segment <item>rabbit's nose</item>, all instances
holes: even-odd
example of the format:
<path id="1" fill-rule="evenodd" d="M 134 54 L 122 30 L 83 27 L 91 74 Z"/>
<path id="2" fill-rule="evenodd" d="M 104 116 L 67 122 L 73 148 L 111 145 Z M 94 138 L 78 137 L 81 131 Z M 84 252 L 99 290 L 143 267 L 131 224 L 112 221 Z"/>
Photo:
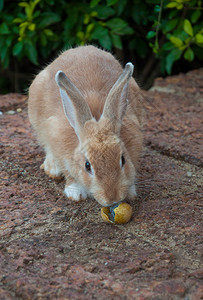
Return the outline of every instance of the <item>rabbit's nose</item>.
<path id="1" fill-rule="evenodd" d="M 107 202 L 111 205 L 120 201 L 120 198 L 116 189 L 111 187 L 112 188 L 107 191 L 106 191 L 105 195 L 106 193 L 106 199 L 108 199 Z"/>

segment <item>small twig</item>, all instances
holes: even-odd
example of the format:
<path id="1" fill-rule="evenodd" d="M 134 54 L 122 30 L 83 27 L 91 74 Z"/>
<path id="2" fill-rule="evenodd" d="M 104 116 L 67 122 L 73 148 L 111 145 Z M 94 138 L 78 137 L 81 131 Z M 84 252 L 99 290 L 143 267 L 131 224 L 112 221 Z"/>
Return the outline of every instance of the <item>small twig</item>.
<path id="1" fill-rule="evenodd" d="M 160 9 L 158 17 L 158 23 L 156 27 L 156 35 L 155 44 L 157 48 L 158 49 L 159 49 L 158 36 L 159 30 L 161 19 L 163 7 L 163 0 L 161 0 L 160 7 Z"/>
<path id="2" fill-rule="evenodd" d="M 179 23 L 183 20 L 184 20 L 188 10 L 188 6 L 184 6 L 183 12 L 182 13 L 181 18 L 179 22 Z"/>
<path id="3" fill-rule="evenodd" d="M 203 10 L 203 8 L 201 7 L 188 7 L 189 11 L 190 9 L 195 10 Z"/>
<path id="4" fill-rule="evenodd" d="M 151 71 L 153 67 L 153 66 L 157 60 L 155 55 L 152 51 L 152 53 L 149 58 L 140 76 L 140 80 L 141 79 L 143 83 L 149 75 L 149 74 Z M 165 40 L 165 36 L 163 35 L 160 39 L 160 46 L 162 46 Z"/>

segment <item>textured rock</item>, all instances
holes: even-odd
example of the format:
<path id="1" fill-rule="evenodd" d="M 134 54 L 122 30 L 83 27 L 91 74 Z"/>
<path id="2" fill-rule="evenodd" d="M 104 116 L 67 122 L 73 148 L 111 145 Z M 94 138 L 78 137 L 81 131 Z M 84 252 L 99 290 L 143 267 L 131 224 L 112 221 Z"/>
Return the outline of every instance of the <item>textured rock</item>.
<path id="1" fill-rule="evenodd" d="M 27 106 L 25 96 L 13 94 L 0 97 L 0 109 L 3 113 L 0 117 L 1 140 L 0 144 L 1 166 L 0 181 L 1 195 L 0 232 L 1 236 L 0 251 L 0 299 L 150 299 L 201 299 L 203 294 L 202 285 L 202 267 L 201 263 L 202 253 L 201 225 L 202 219 L 201 211 L 202 159 L 202 133 L 200 129 L 202 102 L 202 69 L 187 74 L 157 80 L 152 91 L 145 92 L 146 100 L 146 134 L 145 149 L 140 167 L 137 200 L 133 203 L 134 215 L 132 221 L 122 226 L 105 224 L 100 217 L 100 207 L 93 199 L 75 204 L 63 196 L 63 182 L 58 183 L 49 179 L 40 169 L 40 165 L 43 161 L 43 153 L 32 132 L 27 117 Z M 15 111 L 13 115 L 7 114 L 8 111 Z"/>
<path id="2" fill-rule="evenodd" d="M 146 93 L 146 97 L 149 109 L 147 123 L 147 145 L 163 154 L 171 156 L 198 166 L 203 166 L 203 154 L 202 150 L 203 146 L 202 133 L 202 116 L 203 94 L 202 69 L 183 75 L 169 77 L 164 80 L 160 79 L 156 80 L 155 85 L 150 93 Z"/>

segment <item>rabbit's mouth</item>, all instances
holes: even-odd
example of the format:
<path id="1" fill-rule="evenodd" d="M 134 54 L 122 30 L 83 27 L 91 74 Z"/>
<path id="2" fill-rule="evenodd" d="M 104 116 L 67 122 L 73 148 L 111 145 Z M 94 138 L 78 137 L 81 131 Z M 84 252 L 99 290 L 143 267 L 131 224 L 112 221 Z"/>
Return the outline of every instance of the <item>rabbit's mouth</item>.
<path id="1" fill-rule="evenodd" d="M 100 200 L 96 199 L 97 202 L 104 207 L 111 207 L 117 205 L 118 205 L 122 202 L 125 200 L 123 199 L 116 201 L 110 201 L 99 199 Z"/>
<path id="2" fill-rule="evenodd" d="M 120 203 L 124 201 L 124 199 L 122 200 L 113 202 L 109 204 L 103 205 L 101 206 L 108 207 L 113 207 L 120 204 Z"/>
<path id="3" fill-rule="evenodd" d="M 122 185 L 120 189 L 118 189 L 115 187 L 109 187 L 108 190 L 106 188 L 104 189 L 96 187 L 92 191 L 94 198 L 98 203 L 104 207 L 110 207 L 114 205 L 119 204 L 125 200 L 127 196 L 129 187 L 126 185 Z"/>
<path id="4" fill-rule="evenodd" d="M 104 207 L 110 207 L 118 204 L 118 205 L 125 200 L 127 196 L 127 192 L 128 190 L 122 192 L 118 191 L 117 191 L 114 193 L 107 192 L 105 191 L 101 191 L 101 190 L 94 193 L 94 197 L 97 202 Z"/>

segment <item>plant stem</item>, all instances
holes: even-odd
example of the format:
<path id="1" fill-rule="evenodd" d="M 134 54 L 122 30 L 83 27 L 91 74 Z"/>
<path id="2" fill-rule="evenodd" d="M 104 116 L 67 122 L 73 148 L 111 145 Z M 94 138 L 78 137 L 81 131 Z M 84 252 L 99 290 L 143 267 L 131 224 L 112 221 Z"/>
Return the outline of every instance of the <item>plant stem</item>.
<path id="1" fill-rule="evenodd" d="M 161 19 L 163 7 L 163 0 L 161 0 L 160 7 L 160 9 L 158 17 L 158 23 L 156 27 L 156 34 L 155 45 L 158 51 L 159 48 L 158 37 L 159 30 Z"/>
<path id="2" fill-rule="evenodd" d="M 152 53 L 149 58 L 145 65 L 144 69 L 143 70 L 140 75 L 140 79 L 144 85 L 145 80 L 146 81 L 148 77 L 148 75 L 149 77 L 151 72 L 152 74 L 152 70 L 155 63 L 157 63 L 157 60 L 155 55 L 152 51 Z M 160 39 L 160 46 L 162 46 L 165 41 L 166 38 L 165 35 L 162 35 Z"/>

